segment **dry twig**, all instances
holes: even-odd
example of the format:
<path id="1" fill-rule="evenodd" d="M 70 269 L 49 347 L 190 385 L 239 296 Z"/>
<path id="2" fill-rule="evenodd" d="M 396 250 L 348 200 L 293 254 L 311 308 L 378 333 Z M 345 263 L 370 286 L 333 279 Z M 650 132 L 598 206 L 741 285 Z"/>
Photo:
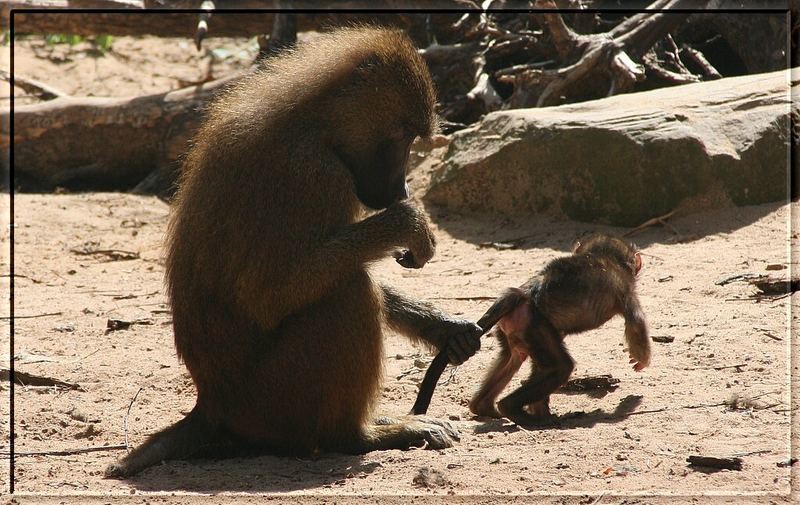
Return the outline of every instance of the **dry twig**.
<path id="1" fill-rule="evenodd" d="M 61 380 L 49 377 L 31 374 L 17 370 L 14 370 L 14 383 L 24 386 L 45 387 L 52 387 L 83 391 L 84 390 L 79 384 L 66 382 Z M 11 370 L 6 368 L 0 368 L 0 381 L 9 381 L 11 377 Z"/>
<path id="2" fill-rule="evenodd" d="M 128 430 L 128 419 L 133 405 L 139 394 L 144 388 L 140 387 L 130 402 L 125 415 L 124 420 L 124 435 L 125 439 L 124 448 L 129 451 Z"/>
<path id="3" fill-rule="evenodd" d="M 666 214 L 649 219 L 643 223 L 630 230 L 623 235 L 623 237 L 628 237 L 637 234 L 647 228 L 657 225 L 667 226 L 666 220 L 673 216 L 677 211 L 676 209 Z"/>
<path id="4" fill-rule="evenodd" d="M 14 451 L 15 457 L 20 456 L 63 456 L 110 450 L 119 450 L 126 449 L 126 446 L 119 444 L 118 445 L 94 446 L 80 448 L 60 450 L 40 451 L 22 451 L 24 452 Z M 7 457 L 10 455 L 10 451 L 0 451 L 0 455 Z"/>
<path id="5" fill-rule="evenodd" d="M 44 100 L 48 100 L 68 96 L 66 93 L 49 85 L 33 79 L 27 78 L 16 73 L 13 77 L 13 85 L 22 89 L 26 92 L 30 93 Z M 10 83 L 12 79 L 10 72 L 5 70 L 0 70 L 0 78 Z"/>
<path id="6" fill-rule="evenodd" d="M 13 319 L 24 319 L 44 317 L 62 315 L 62 312 L 53 312 L 51 313 L 46 313 L 30 315 L 13 315 Z M 1 316 L 0 320 L 8 320 L 12 319 L 12 316 Z"/>

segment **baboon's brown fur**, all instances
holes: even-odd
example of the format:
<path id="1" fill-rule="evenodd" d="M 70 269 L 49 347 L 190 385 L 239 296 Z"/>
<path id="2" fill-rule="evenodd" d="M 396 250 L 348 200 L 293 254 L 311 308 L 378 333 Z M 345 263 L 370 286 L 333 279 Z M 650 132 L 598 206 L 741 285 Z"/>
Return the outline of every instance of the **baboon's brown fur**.
<path id="1" fill-rule="evenodd" d="M 177 352 L 190 372 L 197 389 L 197 405 L 185 419 L 159 433 L 107 470 L 109 476 L 128 476 L 164 459 L 224 453 L 227 448 L 259 447 L 284 453 L 305 454 L 320 450 L 358 453 L 381 448 L 405 448 L 426 443 L 433 448 L 449 447 L 459 436 L 446 422 L 423 418 L 371 421 L 379 387 L 383 360 L 382 323 L 439 348 L 446 343 L 453 362 L 461 362 L 478 350 L 480 329 L 469 322 L 452 319 L 425 303 L 415 301 L 372 281 L 366 265 L 405 247 L 404 266 L 421 267 L 434 253 L 434 241 L 423 213 L 406 200 L 405 165 L 411 140 L 435 132 L 434 93 L 427 67 L 405 35 L 397 31 L 364 27 L 332 31 L 266 62 L 263 68 L 233 85 L 211 105 L 186 160 L 169 227 L 167 277 Z M 362 220 L 363 204 L 381 211 Z"/>
<path id="2" fill-rule="evenodd" d="M 563 342 L 564 336 L 590 330 L 599 327 L 618 313 L 625 318 L 625 336 L 631 363 L 636 371 L 644 369 L 650 363 L 650 341 L 646 324 L 635 289 L 635 279 L 642 266 L 641 255 L 634 246 L 618 238 L 604 235 L 596 235 L 575 244 L 573 255 L 552 260 L 535 276 L 519 288 L 512 288 L 496 300 L 483 319 L 498 323 L 493 332 L 500 344 L 500 352 L 470 403 L 470 410 L 479 415 L 494 417 L 504 416 L 519 424 L 534 424 L 550 417 L 549 395 L 566 382 L 574 368 L 574 363 Z M 495 405 L 495 401 L 528 356 L 534 365 L 529 380 Z"/>

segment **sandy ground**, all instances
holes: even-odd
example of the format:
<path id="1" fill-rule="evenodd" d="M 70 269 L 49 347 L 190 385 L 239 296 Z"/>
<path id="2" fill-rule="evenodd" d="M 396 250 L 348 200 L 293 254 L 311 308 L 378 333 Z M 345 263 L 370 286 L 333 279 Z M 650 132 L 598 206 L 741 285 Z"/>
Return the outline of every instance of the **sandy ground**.
<path id="1" fill-rule="evenodd" d="M 127 481 L 104 480 L 101 470 L 123 450 L 78 451 L 125 443 L 126 431 L 131 446 L 180 418 L 194 403 L 193 385 L 173 349 L 169 310 L 163 292 L 162 244 L 169 207 L 155 198 L 119 194 L 23 195 L 15 196 L 15 351 L 17 370 L 80 385 L 80 390 L 37 386 L 15 387 L 15 501 L 21 503 L 246 503 L 283 501 L 321 503 L 395 503 L 447 502 L 490 503 L 504 496 L 516 503 L 788 503 L 794 467 L 789 467 L 792 413 L 799 404 L 790 398 L 790 372 L 797 378 L 797 364 L 791 362 L 789 325 L 798 323 L 789 306 L 799 298 L 752 299 L 755 289 L 743 280 L 717 286 L 718 279 L 745 273 L 786 275 L 797 263 L 789 248 L 797 245 L 799 225 L 786 202 L 711 211 L 671 219 L 674 230 L 653 227 L 632 238 L 642 249 L 646 263 L 637 287 L 654 336 L 675 337 L 672 343 L 654 343 L 653 365 L 642 374 L 631 371 L 622 344 L 623 321 L 616 318 L 600 329 L 566 341 L 577 363 L 576 377 L 610 373 L 621 381 L 618 389 L 601 396 L 557 394 L 550 403 L 560 422 L 545 428 L 525 431 L 508 422 L 474 418 L 465 406 L 498 348 L 487 338 L 479 354 L 455 371 L 436 391 L 429 414 L 448 419 L 461 431 L 461 443 L 444 451 L 382 451 L 360 456 L 324 455 L 314 460 L 267 456 L 219 461 L 168 462 Z M 567 253 L 574 238 L 593 231 L 623 233 L 628 230 L 540 217 L 520 218 L 459 214 L 428 206 L 439 243 L 437 256 L 422 271 L 406 271 L 388 259 L 374 266 L 375 275 L 454 314 L 476 319 L 503 288 L 520 284 L 548 260 Z M 58 86 L 71 94 L 134 94 L 160 91 L 203 76 L 205 60 L 174 42 L 119 39 L 111 55 L 78 57 L 86 48 L 50 48 L 34 40 L 17 44 L 16 71 Z M 430 356 L 401 337 L 387 333 L 385 354 L 386 375 L 379 411 L 403 415 L 410 407 Z M 741 456 L 742 471 L 700 471 L 686 465 L 687 455 Z M 0 428 L 5 436 L 0 450 L 8 452 L 8 402 L 1 402 Z M 2 271 L 8 272 L 9 227 L 2 226 Z M 105 331 L 109 318 L 136 322 L 128 330 Z M 8 458 L 0 460 L 0 486 L 8 490 Z M 515 249 L 501 249 L 481 244 L 517 240 Z M 247 47 L 247 41 L 228 41 L 230 54 Z M 11 327 L 4 311 L 0 329 L 5 339 Z M 82 254 L 87 249 L 123 251 L 119 254 Z M 47 55 L 49 51 L 62 51 L 64 63 Z M 427 174 L 413 174 L 418 191 Z M 6 291 L 10 277 L 3 275 L 0 282 Z M 7 198 L 1 214 L 8 217 Z"/>

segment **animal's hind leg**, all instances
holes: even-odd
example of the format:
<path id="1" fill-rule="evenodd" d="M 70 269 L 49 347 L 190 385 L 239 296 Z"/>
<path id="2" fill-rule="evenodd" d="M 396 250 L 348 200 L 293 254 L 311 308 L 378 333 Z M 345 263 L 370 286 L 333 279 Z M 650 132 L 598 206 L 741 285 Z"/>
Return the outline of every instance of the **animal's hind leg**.
<path id="1" fill-rule="evenodd" d="M 215 451 L 218 445 L 227 445 L 231 442 L 224 437 L 220 427 L 208 421 L 200 410 L 196 406 L 186 417 L 173 425 L 151 436 L 141 445 L 124 457 L 107 467 L 105 471 L 105 477 L 116 478 L 129 477 L 149 467 L 169 459 L 185 459 Z"/>
<path id="2" fill-rule="evenodd" d="M 561 335 L 550 322 L 536 311 L 530 326 L 525 330 L 525 337 L 535 364 L 532 375 L 528 381 L 498 403 L 498 408 L 501 414 L 518 424 L 536 424 L 549 415 L 549 395 L 566 382 L 574 369 L 574 362 L 565 348 Z M 534 415 L 525 412 L 526 405 L 531 405 Z"/>
<path id="3" fill-rule="evenodd" d="M 495 406 L 495 401 L 525 360 L 527 356 L 509 345 L 508 338 L 501 330 L 496 329 L 492 331 L 498 339 L 501 349 L 490 370 L 480 387 L 471 400 L 469 405 L 470 411 L 479 416 L 501 417 Z"/>

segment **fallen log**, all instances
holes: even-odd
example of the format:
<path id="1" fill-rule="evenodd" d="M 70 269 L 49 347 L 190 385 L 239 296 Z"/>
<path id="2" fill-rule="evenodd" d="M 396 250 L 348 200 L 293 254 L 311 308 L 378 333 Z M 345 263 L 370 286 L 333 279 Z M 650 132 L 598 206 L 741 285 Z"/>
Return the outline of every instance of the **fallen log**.
<path id="1" fill-rule="evenodd" d="M 176 169 L 201 116 L 202 108 L 212 95 L 239 76 L 230 76 L 218 80 L 165 93 L 134 97 L 62 97 L 44 103 L 15 107 L 13 119 L 15 184 L 22 189 L 47 191 L 60 187 L 72 189 L 130 189 L 155 170 L 171 172 Z M 11 141 L 9 128 L 10 110 L 0 111 L 0 150 L 8 152 Z"/>

